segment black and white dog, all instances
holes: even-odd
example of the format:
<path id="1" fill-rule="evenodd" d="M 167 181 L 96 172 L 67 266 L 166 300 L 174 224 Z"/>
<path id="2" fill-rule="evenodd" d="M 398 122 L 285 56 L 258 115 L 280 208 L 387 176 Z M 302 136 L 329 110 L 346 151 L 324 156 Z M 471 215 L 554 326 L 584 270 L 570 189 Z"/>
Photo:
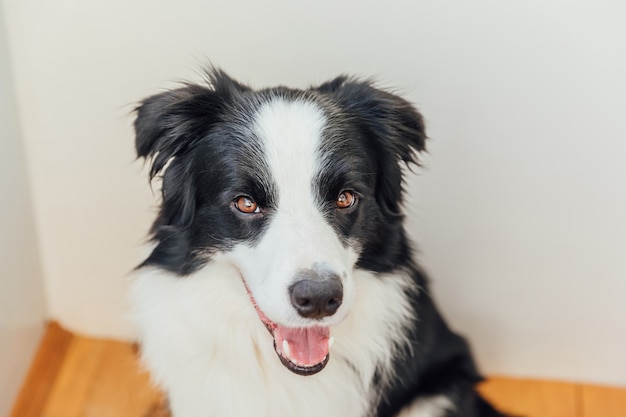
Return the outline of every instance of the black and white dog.
<path id="1" fill-rule="evenodd" d="M 388 417 L 501 416 L 473 390 L 480 378 L 465 341 L 448 328 L 432 301 L 425 276 L 415 264 L 402 222 L 403 165 L 416 162 L 416 153 L 424 150 L 426 137 L 422 117 L 408 101 L 365 82 L 343 76 L 306 91 L 279 87 L 256 91 L 231 79 L 220 70 L 210 69 L 206 85 L 191 84 L 147 98 L 138 106 L 135 124 L 137 153 L 149 161 L 151 178 L 162 176 L 162 203 L 151 233 L 156 247 L 138 269 L 131 295 L 142 344 L 142 356 L 157 383 L 167 392 L 174 417 Z"/>

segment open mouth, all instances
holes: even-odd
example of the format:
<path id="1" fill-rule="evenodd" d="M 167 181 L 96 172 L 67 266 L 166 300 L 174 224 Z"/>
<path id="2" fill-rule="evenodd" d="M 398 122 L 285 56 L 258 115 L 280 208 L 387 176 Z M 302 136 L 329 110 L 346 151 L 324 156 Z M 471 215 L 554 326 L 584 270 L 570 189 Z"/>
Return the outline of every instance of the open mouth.
<path id="1" fill-rule="evenodd" d="M 273 332 L 270 330 L 274 338 L 274 347 L 283 365 L 293 372 L 300 375 L 312 375 L 321 371 L 326 365 L 329 359 L 329 350 L 333 342 L 333 338 L 329 336 L 329 327 L 295 328 L 288 328 L 280 326 L 276 326 Z M 269 329 L 268 324 L 264 322 Z"/>
<path id="2" fill-rule="evenodd" d="M 274 348 L 279 358 L 284 366 L 291 371 L 297 374 L 306 376 L 315 374 L 321 371 L 327 365 L 329 358 L 329 350 L 333 343 L 334 338 L 330 336 L 330 331 L 328 327 L 318 326 L 303 328 L 293 328 L 282 326 L 271 321 L 258 306 L 247 285 L 244 281 L 248 294 L 261 320 L 274 339 Z"/>

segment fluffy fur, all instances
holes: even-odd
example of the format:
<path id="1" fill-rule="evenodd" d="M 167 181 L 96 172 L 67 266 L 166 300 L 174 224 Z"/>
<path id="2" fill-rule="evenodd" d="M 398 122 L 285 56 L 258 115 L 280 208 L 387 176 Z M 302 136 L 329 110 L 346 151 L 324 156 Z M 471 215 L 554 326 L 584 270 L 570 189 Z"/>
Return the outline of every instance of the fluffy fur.
<path id="1" fill-rule="evenodd" d="M 491 417 L 501 415 L 477 395 L 473 387 L 480 379 L 465 341 L 448 329 L 429 296 L 426 279 L 414 262 L 402 222 L 402 164 L 416 162 L 416 153 L 424 149 L 426 136 L 421 115 L 406 101 L 367 82 L 345 77 L 303 91 L 280 87 L 256 91 L 213 69 L 207 72 L 207 85 L 190 84 L 145 99 L 137 109 L 136 142 L 138 155 L 150 161 L 150 177 L 162 176 L 162 202 L 152 230 L 155 249 L 139 267 L 132 291 L 134 314 L 140 332 L 143 358 L 154 378 L 167 392 L 174 417 L 246 416 L 437 417 Z"/>

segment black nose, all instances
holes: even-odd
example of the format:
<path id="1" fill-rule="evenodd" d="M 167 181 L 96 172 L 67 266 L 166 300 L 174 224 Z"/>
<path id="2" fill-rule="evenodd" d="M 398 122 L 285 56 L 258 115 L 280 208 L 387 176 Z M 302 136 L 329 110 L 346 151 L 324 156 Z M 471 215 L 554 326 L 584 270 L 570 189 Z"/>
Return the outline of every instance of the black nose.
<path id="1" fill-rule="evenodd" d="M 312 279 L 306 278 L 300 280 L 294 283 L 289 289 L 291 302 L 301 317 L 316 319 L 320 319 L 324 317 L 333 315 L 338 309 L 342 303 L 343 295 L 343 287 L 339 277 L 335 275 L 327 276 L 320 278 L 317 274 L 313 273 Z"/>

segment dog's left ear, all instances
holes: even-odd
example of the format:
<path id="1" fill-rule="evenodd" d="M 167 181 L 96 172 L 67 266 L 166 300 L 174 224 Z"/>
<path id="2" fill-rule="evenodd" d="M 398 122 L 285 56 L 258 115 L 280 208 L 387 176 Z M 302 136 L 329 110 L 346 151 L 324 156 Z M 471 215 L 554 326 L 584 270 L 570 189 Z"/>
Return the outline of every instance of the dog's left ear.
<path id="1" fill-rule="evenodd" d="M 341 76 L 318 87 L 317 90 L 335 99 L 343 110 L 356 121 L 367 143 L 377 157 L 378 165 L 376 192 L 378 201 L 388 214 L 399 214 L 403 196 L 403 183 L 401 162 L 408 164 L 412 163 L 419 164 L 417 153 L 425 150 L 426 135 L 423 118 L 416 108 L 400 96 L 375 87 L 371 82 L 357 80 L 345 76 Z"/>

